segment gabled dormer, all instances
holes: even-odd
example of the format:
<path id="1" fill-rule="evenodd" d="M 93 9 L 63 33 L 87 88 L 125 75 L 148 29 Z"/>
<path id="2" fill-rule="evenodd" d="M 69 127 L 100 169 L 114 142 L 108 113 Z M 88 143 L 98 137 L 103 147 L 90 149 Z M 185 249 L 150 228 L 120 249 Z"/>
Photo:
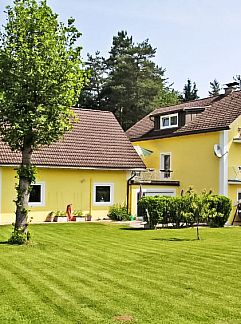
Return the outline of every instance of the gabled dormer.
<path id="1" fill-rule="evenodd" d="M 154 124 L 154 130 L 164 131 L 165 130 L 173 130 L 182 127 L 196 118 L 198 114 L 202 113 L 205 109 L 207 107 L 184 107 L 182 108 L 177 110 L 173 110 L 167 111 L 163 109 L 163 113 L 161 110 L 157 113 L 150 116 L 151 120 L 153 120 Z"/>
<path id="2" fill-rule="evenodd" d="M 154 122 L 154 130 L 161 130 L 176 129 L 180 127 L 184 126 L 185 122 L 185 115 L 183 111 L 174 111 L 176 112 L 161 113 L 151 116 L 151 120 L 155 121 Z"/>

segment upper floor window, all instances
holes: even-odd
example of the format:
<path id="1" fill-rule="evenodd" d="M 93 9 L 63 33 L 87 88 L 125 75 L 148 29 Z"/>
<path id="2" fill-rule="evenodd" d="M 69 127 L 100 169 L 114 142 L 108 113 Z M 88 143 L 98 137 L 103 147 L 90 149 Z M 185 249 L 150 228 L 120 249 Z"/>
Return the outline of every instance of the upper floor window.
<path id="1" fill-rule="evenodd" d="M 160 158 L 160 165 L 161 179 L 170 179 L 171 177 L 171 153 L 161 153 Z"/>
<path id="2" fill-rule="evenodd" d="M 161 129 L 168 128 L 177 127 L 178 125 L 178 114 L 170 114 L 172 115 L 168 115 L 160 116 L 160 127 Z"/>

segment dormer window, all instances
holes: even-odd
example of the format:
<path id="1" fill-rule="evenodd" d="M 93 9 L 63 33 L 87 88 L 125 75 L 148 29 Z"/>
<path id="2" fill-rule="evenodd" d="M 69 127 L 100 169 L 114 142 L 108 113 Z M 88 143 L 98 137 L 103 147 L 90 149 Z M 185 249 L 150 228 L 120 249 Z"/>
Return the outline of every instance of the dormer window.
<path id="1" fill-rule="evenodd" d="M 172 114 L 168 115 L 160 116 L 160 128 L 163 129 L 167 128 L 178 127 L 178 114 L 176 113 L 177 114 Z"/>

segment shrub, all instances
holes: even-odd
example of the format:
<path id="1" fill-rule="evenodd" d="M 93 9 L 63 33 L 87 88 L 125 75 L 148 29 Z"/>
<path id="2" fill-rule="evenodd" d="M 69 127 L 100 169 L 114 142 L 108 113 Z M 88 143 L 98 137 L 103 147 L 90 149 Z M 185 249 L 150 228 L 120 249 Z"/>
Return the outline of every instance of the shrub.
<path id="1" fill-rule="evenodd" d="M 30 240 L 30 232 L 28 232 L 26 227 L 22 227 L 18 228 L 14 228 L 11 236 L 8 241 L 9 245 L 10 244 L 22 245 L 26 243 Z"/>
<path id="2" fill-rule="evenodd" d="M 131 216 L 127 211 L 127 209 L 126 205 L 116 204 L 115 204 L 109 208 L 108 216 L 111 220 L 120 221 L 126 220 L 130 220 L 130 216 Z"/>
<path id="3" fill-rule="evenodd" d="M 207 222 L 209 226 L 216 227 L 222 227 L 227 221 L 229 216 L 232 209 L 232 203 L 230 199 L 224 196 L 220 195 L 213 195 L 209 197 L 209 206 L 210 212 L 207 218 Z"/>
<path id="4" fill-rule="evenodd" d="M 225 196 L 217 195 L 211 195 L 211 193 L 204 192 L 198 195 L 190 188 L 185 195 L 174 197 L 166 197 L 162 196 L 150 197 L 143 197 L 138 203 L 140 208 L 145 211 L 144 214 L 144 219 L 149 222 L 150 228 L 154 228 L 158 223 L 165 224 L 172 223 L 175 227 L 186 226 L 190 226 L 196 223 L 204 222 L 211 226 L 219 227 L 224 225 L 228 218 L 232 208 L 231 200 Z"/>

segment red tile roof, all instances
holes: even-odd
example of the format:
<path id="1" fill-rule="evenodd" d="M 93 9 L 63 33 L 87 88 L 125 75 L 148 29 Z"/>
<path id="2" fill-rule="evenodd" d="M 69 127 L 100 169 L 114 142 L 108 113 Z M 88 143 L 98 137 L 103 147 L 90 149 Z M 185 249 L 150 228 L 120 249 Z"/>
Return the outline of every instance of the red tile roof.
<path id="1" fill-rule="evenodd" d="M 116 119 L 112 113 L 104 111 L 87 109 L 73 109 L 78 117 L 78 121 L 74 123 L 73 129 L 65 134 L 63 139 L 57 142 L 33 152 L 33 163 L 39 166 L 44 166 L 82 168 L 128 169 L 146 168 Z M 20 164 L 20 154 L 11 151 L 8 145 L 0 141 L 0 165 Z"/>
<path id="2" fill-rule="evenodd" d="M 169 107 L 159 108 L 152 112 L 130 128 L 126 133 L 132 141 L 153 138 L 176 136 L 202 132 L 216 131 L 224 129 L 228 129 L 229 125 L 241 114 L 241 91 L 235 91 L 228 95 L 221 95 L 192 101 Z M 179 128 L 170 129 L 169 131 L 165 130 L 154 130 L 154 124 L 150 117 L 156 115 L 172 113 L 185 110 L 185 108 L 190 108 L 192 107 L 205 107 L 204 111 L 198 114 L 196 118 L 185 125 Z"/>

